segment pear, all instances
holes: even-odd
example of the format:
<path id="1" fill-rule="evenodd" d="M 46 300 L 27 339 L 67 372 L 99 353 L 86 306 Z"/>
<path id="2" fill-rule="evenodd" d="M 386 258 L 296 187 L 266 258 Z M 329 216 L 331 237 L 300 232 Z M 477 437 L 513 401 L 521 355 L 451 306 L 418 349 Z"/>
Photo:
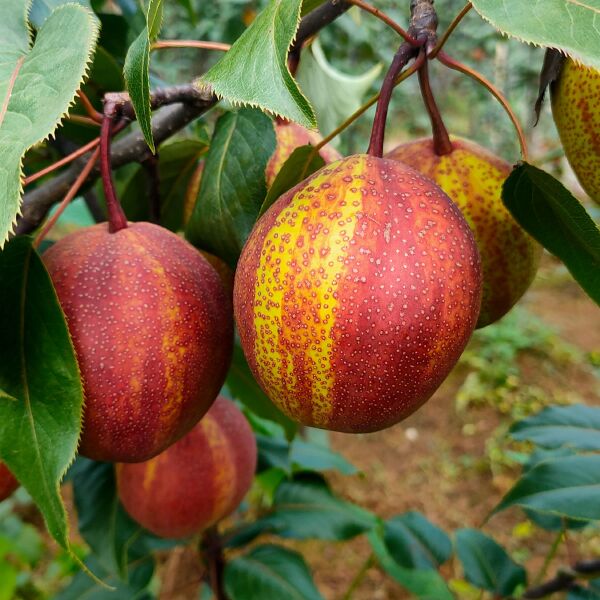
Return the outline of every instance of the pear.
<path id="1" fill-rule="evenodd" d="M 106 223 L 80 229 L 60 240 L 44 253 L 43 258 L 66 316 L 81 372 L 85 396 L 84 426 L 79 450 L 82 455 L 95 460 L 114 462 L 141 462 L 157 455 L 188 432 L 209 409 L 224 382 L 232 354 L 233 328 L 230 299 L 217 272 L 197 250 L 177 235 L 154 224 L 138 222 L 112 233 Z"/>
<path id="2" fill-rule="evenodd" d="M 387 153 L 388 157 L 408 164 L 437 183 L 458 206 L 473 232 L 481 255 L 483 272 L 483 296 L 477 327 L 484 327 L 496 321 L 506 314 L 522 296 L 531 284 L 537 271 L 542 250 L 541 246 L 520 227 L 504 206 L 501 199 L 502 184 L 511 171 L 511 165 L 475 143 L 461 138 L 452 137 L 453 152 L 442 156 L 435 155 L 432 138 L 425 138 L 404 144 Z"/>
<path id="3" fill-rule="evenodd" d="M 243 349 L 253 373 L 271 400 L 293 419 L 311 427 L 353 433 L 377 431 L 401 421 L 429 399 L 455 365 L 476 324 L 481 300 L 480 259 L 473 235 L 457 207 L 435 183 L 404 164 L 363 154 L 343 159 L 327 165 L 281 196 L 261 217 L 249 237 L 238 262 L 234 285 L 234 312 Z"/>
<path id="4" fill-rule="evenodd" d="M 232 401 L 219 396 L 204 417 L 189 433 L 163 452 L 149 461 L 133 464 L 117 464 L 116 471 L 119 497 L 128 513 L 138 522 L 150 531 L 161 537 L 178 538 L 200 533 L 232 512 L 240 503 L 251 486 L 257 462 L 257 445 L 252 429 L 242 413 Z"/>
<path id="5" fill-rule="evenodd" d="M 553 116 L 568 160 L 584 190 L 595 202 L 600 203 L 600 72 L 595 69 L 577 64 L 570 58 L 564 62 L 558 78 L 551 86 L 551 100 Z"/>

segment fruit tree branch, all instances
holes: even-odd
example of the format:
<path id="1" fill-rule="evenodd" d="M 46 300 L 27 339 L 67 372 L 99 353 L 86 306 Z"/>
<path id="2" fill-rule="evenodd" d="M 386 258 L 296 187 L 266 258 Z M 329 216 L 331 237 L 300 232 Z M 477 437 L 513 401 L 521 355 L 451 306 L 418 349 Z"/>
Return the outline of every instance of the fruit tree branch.
<path id="1" fill-rule="evenodd" d="M 224 583 L 223 579 L 225 563 L 221 538 L 216 525 L 207 529 L 203 535 L 200 549 L 206 560 L 211 589 L 217 600 L 229 600 L 224 589 Z"/>
<path id="2" fill-rule="evenodd" d="M 544 598 L 554 593 L 567 590 L 571 588 L 578 578 L 589 579 L 600 577 L 600 560 L 586 560 L 577 562 L 571 567 L 560 569 L 554 578 L 538 586 L 530 588 L 524 592 L 521 598 L 530 600 Z"/>
<path id="3" fill-rule="evenodd" d="M 151 95 L 151 102 L 154 109 L 165 106 L 152 120 L 153 141 L 158 145 L 169 138 L 216 104 L 218 100 L 210 90 L 202 90 L 190 83 L 156 90 Z M 15 234 L 30 233 L 42 222 L 50 208 L 64 196 L 89 160 L 91 154 L 87 154 L 76 161 L 65 171 L 25 195 L 23 199 L 22 214 L 18 221 Z M 350 4 L 342 0 L 330 0 L 304 16 L 299 25 L 290 53 L 296 53 L 306 40 L 333 21 L 350 8 Z M 114 143 L 111 150 L 111 167 L 115 168 L 143 159 L 149 152 L 142 133 L 136 130 Z M 133 109 L 126 94 L 107 94 L 106 100 L 114 101 L 119 107 L 121 116 L 134 119 Z M 96 166 L 85 181 L 89 185 L 99 177 L 99 170 Z"/>
<path id="4" fill-rule="evenodd" d="M 384 79 L 377 105 L 371 136 L 367 153 L 373 156 L 381 157 L 383 153 L 384 132 L 389 104 L 396 79 L 402 70 L 410 60 L 418 55 L 422 46 L 427 53 L 436 44 L 437 15 L 433 6 L 434 0 L 410 0 L 411 17 L 408 32 L 411 39 L 416 40 L 416 45 L 406 42 L 400 46 Z"/>

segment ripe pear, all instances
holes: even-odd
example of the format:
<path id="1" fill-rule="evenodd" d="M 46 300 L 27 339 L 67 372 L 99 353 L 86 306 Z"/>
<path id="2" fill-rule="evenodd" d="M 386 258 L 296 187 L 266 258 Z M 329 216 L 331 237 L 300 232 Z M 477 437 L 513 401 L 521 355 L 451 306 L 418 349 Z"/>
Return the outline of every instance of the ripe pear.
<path id="1" fill-rule="evenodd" d="M 216 523 L 231 512 L 239 505 L 252 483 L 257 461 L 257 449 L 254 435 L 246 419 L 234 403 L 223 397 L 218 397 L 206 415 L 189 433 L 162 453 L 147 462 L 134 464 L 118 464 L 116 468 L 119 498 L 130 515 L 147 529 L 159 536 L 173 538 L 183 537 L 198 533 Z"/>
<path id="2" fill-rule="evenodd" d="M 600 203 L 600 71 L 578 64 L 569 58 L 564 63 L 557 81 L 551 85 L 551 100 L 553 116 L 568 160 L 584 190 L 595 202 Z"/>
<path id="3" fill-rule="evenodd" d="M 244 352 L 256 379 L 273 402 L 291 418 L 309 426 L 350 433 L 377 431 L 401 421 L 429 399 L 456 363 L 476 324 L 481 298 L 480 260 L 473 234 L 456 206 L 437 185 L 410 167 L 395 161 L 357 154 L 327 165 L 278 199 L 257 222 L 241 254 L 234 282 L 234 311 Z"/>
<path id="4" fill-rule="evenodd" d="M 408 164 L 437 183 L 458 206 L 473 232 L 482 258 L 483 280 L 483 296 L 477 327 L 484 327 L 496 321 L 506 314 L 522 296 L 530 285 L 537 271 L 542 250 L 541 246 L 520 227 L 504 206 L 501 199 L 502 184 L 512 170 L 511 165 L 475 143 L 461 138 L 452 137 L 453 152 L 439 157 L 434 151 L 432 138 L 426 138 L 404 144 L 387 153 L 387 157 Z"/>
<path id="5" fill-rule="evenodd" d="M 321 141 L 321 137 L 317 132 L 311 131 L 300 125 L 289 121 L 277 120 L 274 125 L 276 137 L 276 147 L 274 152 L 270 158 L 265 171 L 267 188 L 271 187 L 274 180 L 284 164 L 296 148 L 309 144 L 316 145 Z M 325 145 L 319 152 L 319 154 L 327 164 L 341 158 L 339 152 L 329 145 Z"/>
<path id="6" fill-rule="evenodd" d="M 43 256 L 67 320 L 81 372 L 85 397 L 84 425 L 80 446 L 80 454 L 99 461 L 139 462 L 155 456 L 188 432 L 207 411 L 222 387 L 231 358 L 233 335 L 231 302 L 216 272 L 199 252 L 180 237 L 159 226 L 140 221 L 111 234 L 106 223 L 78 230 L 53 245 Z"/>
<path id="7" fill-rule="evenodd" d="M 19 483 L 6 466 L 5 464 L 0 462 L 0 502 L 6 499 L 19 487 Z"/>

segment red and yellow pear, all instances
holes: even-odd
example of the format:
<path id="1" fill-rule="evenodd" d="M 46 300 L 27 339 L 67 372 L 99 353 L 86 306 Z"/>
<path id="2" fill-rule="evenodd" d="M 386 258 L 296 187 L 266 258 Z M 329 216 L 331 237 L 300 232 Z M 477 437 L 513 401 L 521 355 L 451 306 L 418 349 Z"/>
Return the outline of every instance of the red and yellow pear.
<path id="1" fill-rule="evenodd" d="M 0 462 L 0 502 L 8 498 L 19 487 L 19 483 L 6 466 L 5 464 Z"/>
<path id="2" fill-rule="evenodd" d="M 276 147 L 274 152 L 270 158 L 265 171 L 267 188 L 271 186 L 280 170 L 296 148 L 301 146 L 310 144 L 316 146 L 322 139 L 319 133 L 310 130 L 294 122 L 281 120 L 276 120 L 274 124 L 276 139 Z M 341 158 L 339 152 L 329 145 L 325 145 L 319 150 L 319 154 L 327 164 Z"/>
<path id="3" fill-rule="evenodd" d="M 199 252 L 180 237 L 159 226 L 140 221 L 113 232 L 106 223 L 78 230 L 53 245 L 43 256 L 65 314 L 81 372 L 85 397 L 84 425 L 80 446 L 80 453 L 94 460 L 128 462 L 144 461 L 161 452 L 188 432 L 208 410 L 221 388 L 231 359 L 233 331 L 231 301 L 216 272 Z"/>
<path id="4" fill-rule="evenodd" d="M 272 401 L 291 418 L 309 426 L 352 433 L 377 431 L 401 421 L 428 400 L 456 363 L 476 324 L 481 298 L 480 259 L 472 233 L 455 204 L 432 181 L 400 162 L 357 154 L 327 165 L 278 199 L 256 224 L 241 254 L 236 273 L 234 291 L 234 311 L 244 352 L 254 375 Z"/>
<path id="5" fill-rule="evenodd" d="M 553 115 L 566 156 L 582 187 L 595 202 L 600 203 L 600 71 L 577 63 L 569 58 L 564 62 L 557 80 L 551 86 L 551 101 Z"/>
<path id="6" fill-rule="evenodd" d="M 400 145 L 385 156 L 391 159 L 398 160 L 416 169 L 439 185 L 458 206 L 473 232 L 481 255 L 483 275 L 483 289 L 482 302 L 477 327 L 484 327 L 496 321 L 506 314 L 528 289 L 537 271 L 542 250 L 541 246 L 522 229 L 512 217 L 502 202 L 501 195 L 502 184 L 512 170 L 511 165 L 475 143 L 461 138 L 451 137 L 452 152 L 440 156 L 435 153 L 432 138 L 426 138 Z"/>
<path id="7" fill-rule="evenodd" d="M 147 462 L 132 464 L 118 464 L 116 468 L 119 497 L 128 513 L 145 528 L 159 536 L 171 538 L 179 538 L 196 534 L 213 525 L 229 514 L 240 504 L 251 485 L 256 467 L 257 453 L 256 441 L 248 422 L 234 403 L 219 396 L 206 415 L 189 433 L 162 453 Z"/>

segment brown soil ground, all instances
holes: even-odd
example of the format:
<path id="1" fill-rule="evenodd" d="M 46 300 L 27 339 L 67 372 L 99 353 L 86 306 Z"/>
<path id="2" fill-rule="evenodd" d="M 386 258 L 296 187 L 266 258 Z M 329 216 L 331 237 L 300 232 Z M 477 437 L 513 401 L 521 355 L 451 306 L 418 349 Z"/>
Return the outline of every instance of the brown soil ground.
<path id="1" fill-rule="evenodd" d="M 329 480 L 336 492 L 385 518 L 410 510 L 418 510 L 448 532 L 460 527 L 480 527 L 489 512 L 513 483 L 520 470 L 504 470 L 494 476 L 485 460 L 485 443 L 503 418 L 494 408 L 470 409 L 460 416 L 455 409 L 455 395 L 464 378 L 464 370 L 458 369 L 444 384 L 427 404 L 403 423 L 382 432 L 366 435 L 332 434 L 331 444 L 362 472 L 352 477 L 332 473 Z M 598 352 L 600 348 L 600 311 L 570 278 L 547 257 L 540 275 L 522 302 L 523 306 L 555 328 L 564 340 L 588 352 Z M 341 600 L 353 579 L 370 554 L 368 542 L 362 537 L 343 544 L 315 542 L 295 544 L 305 555 L 312 567 L 319 589 L 327 600 Z M 525 538 L 515 534 L 514 527 L 525 520 L 522 512 L 515 509 L 500 513 L 484 526 L 483 531 L 495 537 L 526 565 L 530 573 L 537 573 L 555 535 L 535 528 Z M 562 366 L 551 377 L 539 367 L 535 358 L 525 356 L 520 361 L 523 383 L 536 385 L 544 389 L 574 390 L 588 405 L 600 405 L 598 378 L 586 367 Z M 352 600 L 398 600 L 410 597 L 376 566 L 368 570 L 362 582 L 352 595 Z M 558 555 L 549 572 L 559 564 L 590 556 L 589 552 L 600 552 L 600 540 L 574 536 Z M 445 566 L 444 576 L 461 578 L 460 564 Z"/>

